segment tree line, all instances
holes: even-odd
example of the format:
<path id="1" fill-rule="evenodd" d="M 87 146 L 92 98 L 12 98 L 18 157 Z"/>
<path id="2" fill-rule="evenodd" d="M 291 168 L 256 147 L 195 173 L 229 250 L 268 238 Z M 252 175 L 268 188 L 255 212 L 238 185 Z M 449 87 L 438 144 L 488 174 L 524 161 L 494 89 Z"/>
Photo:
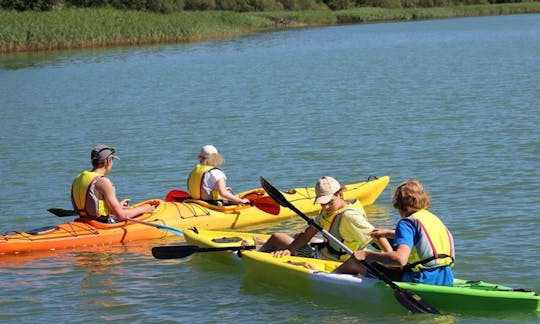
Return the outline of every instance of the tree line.
<path id="1" fill-rule="evenodd" d="M 61 10 L 65 8 L 96 8 L 107 7 L 119 9 L 168 13 L 180 11 L 198 11 L 219 10 L 241 12 L 284 11 L 329 10 L 344 10 L 362 7 L 395 8 L 422 8 L 445 7 L 468 5 L 480 5 L 506 3 L 531 2 L 519 0 L 0 0 L 0 8 L 7 10 L 25 11 L 29 10 L 38 11 L 44 11 Z"/>

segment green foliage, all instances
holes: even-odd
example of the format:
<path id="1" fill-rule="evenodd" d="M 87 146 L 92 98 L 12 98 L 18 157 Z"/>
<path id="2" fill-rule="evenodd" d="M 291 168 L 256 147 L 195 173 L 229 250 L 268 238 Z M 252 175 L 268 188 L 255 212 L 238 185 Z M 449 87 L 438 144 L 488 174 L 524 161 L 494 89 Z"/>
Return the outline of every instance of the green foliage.
<path id="1" fill-rule="evenodd" d="M 66 5 L 70 7 L 80 7 L 84 8 L 93 7 L 102 7 L 108 4 L 108 0 L 65 0 Z"/>
<path id="2" fill-rule="evenodd" d="M 245 13 L 239 13 L 231 11 L 178 11 L 182 5 L 181 0 L 147 0 L 146 7 L 152 2 L 156 11 L 172 13 L 165 15 L 157 13 L 106 8 L 73 9 L 67 8 L 45 12 L 31 11 L 0 10 L 0 21 L 2 25 L 0 36 L 0 53 L 26 51 L 71 49 L 117 45 L 138 45 L 171 42 L 181 42 L 233 37 L 246 33 L 263 31 L 271 29 L 304 26 L 415 20 L 486 15 L 515 14 L 536 13 L 540 12 L 540 1 L 512 4 L 471 5 L 440 8 L 412 8 L 390 9 L 368 7 L 334 11 L 328 10 L 294 11 L 265 11 Z"/>
<path id="3" fill-rule="evenodd" d="M 215 0 L 185 0 L 184 7 L 185 10 L 192 10 L 197 11 L 212 10 L 216 9 L 216 4 Z"/>
<path id="4" fill-rule="evenodd" d="M 453 1 L 451 0 L 420 0 L 416 3 L 418 4 L 415 7 L 429 8 L 438 7 L 451 6 L 450 1 Z M 464 1 L 462 0 L 453 0 L 456 1 Z M 467 1 L 469 0 L 464 0 Z"/>
<path id="5" fill-rule="evenodd" d="M 184 7 L 184 0 L 147 0 L 147 9 L 152 12 L 169 13 L 180 11 L 182 11 Z"/>
<path id="6" fill-rule="evenodd" d="M 61 7 L 63 0 L 0 0 L 0 8 L 11 10 L 23 11 L 25 10 L 48 11 L 57 8 Z"/>
<path id="7" fill-rule="evenodd" d="M 185 10 L 194 11 L 224 10 L 238 12 L 292 11 L 333 10 L 346 10 L 363 7 L 394 8 L 424 8 L 447 7 L 466 5 L 476 5 L 506 3 L 519 3 L 526 2 L 530 0 L 0 0 L 0 8 L 19 11 L 31 10 L 36 11 L 43 11 L 60 10 L 64 8 L 104 8 L 109 7 L 121 9 L 167 13 L 177 12 Z"/>
<path id="8" fill-rule="evenodd" d="M 282 5 L 285 10 L 294 11 L 315 10 L 321 9 L 322 8 L 320 3 L 319 2 L 318 4 L 316 0 L 278 0 Z"/>
<path id="9" fill-rule="evenodd" d="M 326 5 L 332 10 L 342 10 L 351 9 L 355 7 L 356 5 L 356 1 L 354 0 L 326 0 Z"/>
<path id="10" fill-rule="evenodd" d="M 24 0 L 0 0 L 1 7 L 4 9 L 11 10 L 15 10 L 20 11 L 25 10 L 27 9 Z"/>
<path id="11" fill-rule="evenodd" d="M 111 0 L 110 4 L 115 8 L 121 9 L 140 10 L 144 10 L 146 7 L 146 1 L 144 0 Z"/>
<path id="12" fill-rule="evenodd" d="M 367 0 L 367 5 L 371 7 L 384 8 L 400 8 L 402 7 L 401 0 Z"/>
<path id="13" fill-rule="evenodd" d="M 221 10 L 225 10 L 239 12 L 269 11 L 279 11 L 283 10 L 283 5 L 279 2 L 274 1 L 276 0 L 216 0 L 217 9 Z"/>

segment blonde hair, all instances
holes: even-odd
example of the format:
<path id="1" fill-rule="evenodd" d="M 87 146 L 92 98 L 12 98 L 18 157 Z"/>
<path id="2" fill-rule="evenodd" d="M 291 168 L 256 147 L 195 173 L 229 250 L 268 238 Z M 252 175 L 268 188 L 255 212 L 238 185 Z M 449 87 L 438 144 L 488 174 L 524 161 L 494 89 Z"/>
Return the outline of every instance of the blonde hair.
<path id="1" fill-rule="evenodd" d="M 221 154 L 217 153 L 213 153 L 206 157 L 205 157 L 201 160 L 201 164 L 206 165 L 211 165 L 216 167 L 222 165 L 225 161 Z"/>
<path id="2" fill-rule="evenodd" d="M 428 210 L 430 207 L 430 201 L 431 199 L 429 194 L 418 180 L 414 179 L 410 179 L 401 183 L 398 187 L 393 189 L 393 195 L 392 200 L 393 206 L 397 209 L 404 211 L 408 216 L 422 209 Z"/>

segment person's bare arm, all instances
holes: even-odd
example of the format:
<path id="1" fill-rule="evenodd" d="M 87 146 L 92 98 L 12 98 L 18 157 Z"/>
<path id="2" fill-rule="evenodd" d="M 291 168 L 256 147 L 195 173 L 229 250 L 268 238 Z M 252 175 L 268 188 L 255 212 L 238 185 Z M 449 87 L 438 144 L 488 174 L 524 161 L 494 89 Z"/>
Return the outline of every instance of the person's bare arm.
<path id="1" fill-rule="evenodd" d="M 238 197 L 231 193 L 231 191 L 227 188 L 226 184 L 225 179 L 220 179 L 216 182 L 216 186 L 221 196 L 229 202 L 235 203 L 238 204 L 249 204 L 250 202 L 248 199 L 244 198 L 243 199 Z"/>
<path id="2" fill-rule="evenodd" d="M 119 202 L 116 196 L 115 188 L 111 181 L 107 177 L 103 177 L 98 180 L 96 186 L 96 190 L 101 193 L 101 194 L 109 207 L 111 213 L 116 216 L 120 220 L 125 220 L 129 218 L 132 218 L 145 213 L 149 213 L 154 211 L 155 206 L 149 204 L 145 204 L 137 207 L 131 208 L 126 205 L 128 200 L 124 200 L 121 202 Z"/>

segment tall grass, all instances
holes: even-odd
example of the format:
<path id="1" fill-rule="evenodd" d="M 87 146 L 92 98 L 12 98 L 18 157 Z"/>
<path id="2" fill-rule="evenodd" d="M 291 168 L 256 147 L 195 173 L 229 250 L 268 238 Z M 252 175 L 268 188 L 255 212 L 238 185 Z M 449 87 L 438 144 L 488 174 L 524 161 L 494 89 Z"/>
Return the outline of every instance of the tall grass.
<path id="1" fill-rule="evenodd" d="M 273 22 L 262 17 L 242 15 L 231 12 L 181 12 L 167 15 L 136 11 L 124 11 L 112 9 L 71 9 L 53 12 L 16 12 L 0 11 L 0 20 L 3 26 L 0 36 L 0 52 L 43 50 L 51 50 L 116 45 L 135 45 L 155 43 L 180 42 L 186 42 L 206 39 L 231 37 L 241 34 L 274 26 Z"/>
<path id="2" fill-rule="evenodd" d="M 412 8 L 404 9 L 363 8 L 340 11 L 331 11 L 327 10 L 313 11 L 254 12 L 240 13 L 221 11 L 202 11 L 196 12 L 186 11 L 169 14 L 161 14 L 137 11 L 126 11 L 111 9 L 70 9 L 46 12 L 17 12 L 0 10 L 0 52 L 11 52 L 66 49 L 109 46 L 114 45 L 136 45 L 162 43 L 184 42 L 233 37 L 243 34 L 277 28 L 285 28 L 301 26 L 377 22 L 457 17 L 462 16 L 494 15 L 524 13 L 540 13 L 540 2 L 453 7 L 445 8 Z"/>
<path id="3" fill-rule="evenodd" d="M 476 5 L 449 7 L 433 8 L 404 8 L 398 9 L 376 8 L 365 8 L 337 11 L 335 13 L 338 24 L 362 23 L 392 21 L 400 21 L 419 20 L 474 16 L 495 15 L 517 14 L 536 13 L 540 12 L 540 2 L 531 2 L 529 3 L 499 4 L 500 5 Z"/>

